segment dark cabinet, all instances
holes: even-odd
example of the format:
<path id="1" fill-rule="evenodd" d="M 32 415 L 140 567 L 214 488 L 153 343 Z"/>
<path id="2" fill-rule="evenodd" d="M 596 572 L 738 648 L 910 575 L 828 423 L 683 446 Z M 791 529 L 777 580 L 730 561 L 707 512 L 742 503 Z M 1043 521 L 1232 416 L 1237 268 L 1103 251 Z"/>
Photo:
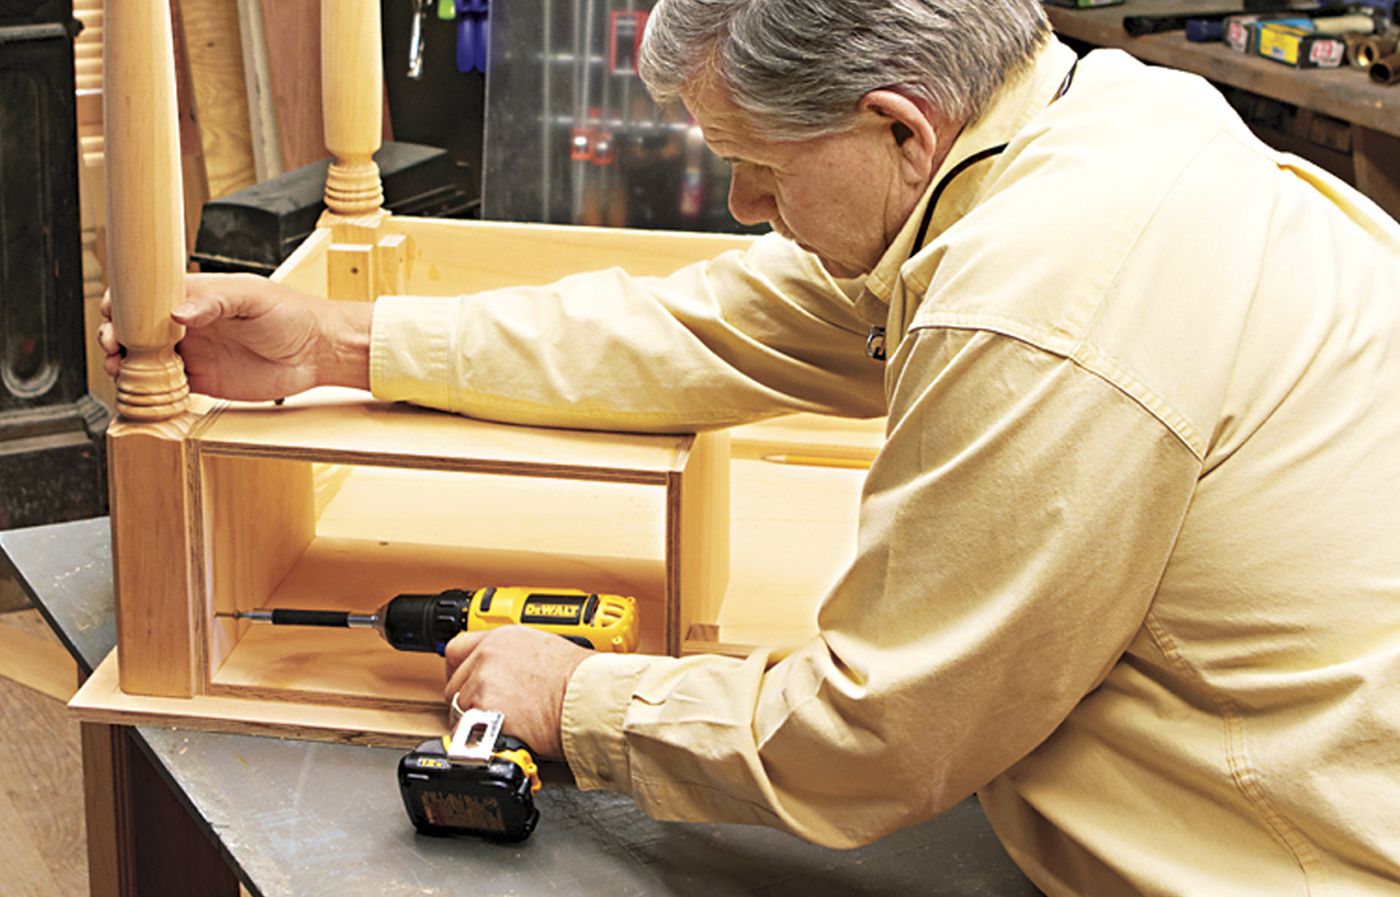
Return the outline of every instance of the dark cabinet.
<path id="1" fill-rule="evenodd" d="M 106 512 L 105 465 L 102 434 L 109 418 L 107 408 L 88 394 L 85 358 L 72 39 L 77 29 L 68 0 L 0 0 L 0 529 L 62 521 Z"/>

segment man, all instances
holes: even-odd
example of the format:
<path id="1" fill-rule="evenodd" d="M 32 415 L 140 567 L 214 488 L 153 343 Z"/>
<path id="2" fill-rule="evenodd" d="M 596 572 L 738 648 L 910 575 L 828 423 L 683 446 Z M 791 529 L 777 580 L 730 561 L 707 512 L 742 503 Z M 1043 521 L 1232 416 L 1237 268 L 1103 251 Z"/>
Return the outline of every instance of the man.
<path id="1" fill-rule="evenodd" d="M 754 247 L 657 281 L 607 272 L 451 301 L 390 297 L 370 308 L 311 300 L 253 278 L 196 278 L 176 319 L 190 328 L 181 349 L 195 390 L 264 399 L 325 383 L 369 387 L 379 396 L 516 422 L 652 430 L 724 425 L 786 410 L 889 416 L 888 439 L 865 484 L 857 558 L 821 605 L 820 636 L 785 658 L 589 656 L 562 641 L 520 629 L 463 635 L 450 646 L 448 695 L 503 710 L 514 731 L 545 754 L 567 757 L 582 787 L 624 790 L 657 817 L 766 824 L 833 846 L 855 845 L 939 813 L 976 791 L 1011 856 L 1050 895 L 1364 895 L 1396 892 L 1400 876 L 1400 476 L 1400 228 L 1363 197 L 1307 164 L 1263 147 L 1204 82 L 1101 51 L 1080 60 L 1051 38 L 1036 0 L 662 0 L 650 19 L 642 72 L 655 94 L 684 100 L 717 153 L 733 161 L 732 213 L 777 230 Z"/>

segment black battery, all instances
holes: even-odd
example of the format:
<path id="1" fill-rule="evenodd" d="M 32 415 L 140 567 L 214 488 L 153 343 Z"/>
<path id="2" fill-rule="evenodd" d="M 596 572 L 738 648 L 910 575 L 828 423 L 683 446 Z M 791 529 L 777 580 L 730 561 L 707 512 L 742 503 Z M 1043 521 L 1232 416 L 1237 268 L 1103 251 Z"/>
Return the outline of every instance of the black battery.
<path id="1" fill-rule="evenodd" d="M 528 838 L 537 824 L 539 813 L 534 805 L 532 779 L 520 765 L 510 760 L 496 757 L 485 763 L 465 763 L 449 759 L 442 738 L 424 742 L 400 760 L 397 775 L 406 810 L 417 832 L 434 836 L 471 835 L 504 842 L 518 842 Z M 529 749 L 517 739 L 502 735 L 497 741 L 496 752 Z"/>

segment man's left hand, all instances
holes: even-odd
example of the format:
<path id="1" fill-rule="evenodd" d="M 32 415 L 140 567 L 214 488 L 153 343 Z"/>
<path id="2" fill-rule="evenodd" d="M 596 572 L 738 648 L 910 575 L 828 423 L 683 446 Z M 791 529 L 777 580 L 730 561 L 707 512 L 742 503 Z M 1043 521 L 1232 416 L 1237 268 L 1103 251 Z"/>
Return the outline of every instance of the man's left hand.
<path id="1" fill-rule="evenodd" d="M 561 724 L 563 703 L 570 674 L 591 652 L 560 637 L 522 626 L 508 626 L 480 632 L 463 632 L 450 641 L 445 652 L 448 680 L 445 696 L 449 701 L 457 694 L 459 707 L 504 712 L 506 732 L 524 741 L 538 757 L 562 758 Z"/>

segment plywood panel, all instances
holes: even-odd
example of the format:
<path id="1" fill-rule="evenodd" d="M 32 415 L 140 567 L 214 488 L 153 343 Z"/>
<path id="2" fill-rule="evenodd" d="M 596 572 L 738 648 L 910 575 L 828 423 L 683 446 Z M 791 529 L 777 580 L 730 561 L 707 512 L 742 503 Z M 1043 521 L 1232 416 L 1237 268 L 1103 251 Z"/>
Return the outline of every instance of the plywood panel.
<path id="1" fill-rule="evenodd" d="M 208 731 L 244 733 L 335 742 L 412 748 L 426 738 L 443 736 L 447 729 L 445 706 L 431 711 L 407 712 L 271 701 L 256 701 L 204 695 L 188 699 L 141 696 L 124 693 L 117 684 L 120 673 L 116 650 L 97 669 L 68 705 L 77 717 L 86 722 L 128 725 L 147 724 L 195 728 Z"/>
<path id="2" fill-rule="evenodd" d="M 718 432 L 699 435 L 693 445 L 683 478 L 678 476 L 670 494 L 668 532 L 670 539 L 668 630 L 667 654 L 678 655 L 685 634 L 693 623 L 714 621 L 721 604 L 730 572 L 730 465 L 728 432 Z"/>
<path id="3" fill-rule="evenodd" d="M 732 466 L 731 572 L 723 603 L 709 627 L 687 630 L 683 653 L 711 651 L 741 655 L 756 645 L 795 646 L 817 634 L 816 614 L 821 602 L 854 557 L 861 490 L 865 471 L 777 464 L 758 460 L 737 460 Z"/>
<path id="4" fill-rule="evenodd" d="M 332 234 L 329 228 L 315 230 L 283 263 L 270 278 L 314 297 L 326 297 L 328 293 L 328 252 L 332 239 Z"/>
<path id="5" fill-rule="evenodd" d="M 217 669 L 237 641 L 239 622 L 214 615 L 259 607 L 309 545 L 315 533 L 315 498 L 311 465 L 307 462 L 252 458 L 207 457 L 201 460 L 202 472 L 196 498 L 196 514 L 202 521 L 196 551 L 201 560 L 195 595 L 205 619 L 209 620 L 207 658 L 200 661 L 200 671 Z"/>
<path id="6" fill-rule="evenodd" d="M 460 473 L 366 466 L 346 467 L 344 480 L 319 515 L 315 531 L 322 537 L 397 542 L 498 551 L 547 551 L 580 556 L 638 558 L 660 565 L 664 557 L 664 490 L 653 486 Z M 523 582 L 486 584 L 534 585 Z"/>
<path id="7" fill-rule="evenodd" d="M 269 607 L 336 609 L 370 612 L 400 592 L 433 594 L 447 588 L 510 585 L 583 588 L 636 596 L 643 625 L 643 650 L 661 652 L 662 564 L 654 559 L 558 553 L 552 550 L 504 550 L 417 544 L 399 541 L 319 538 L 266 601 Z M 317 703 L 404 710 L 441 701 L 443 663 L 436 655 L 395 652 L 371 632 L 274 626 L 252 624 L 214 677 L 209 693 L 253 695 L 287 700 L 313 693 Z"/>
<path id="8" fill-rule="evenodd" d="M 321 107 L 322 91 L 320 24 L 320 0 L 261 0 L 261 14 L 270 82 L 270 94 L 276 114 L 283 170 L 290 171 L 326 156 Z"/>
<path id="9" fill-rule="evenodd" d="M 390 218 L 385 228 L 411 237 L 409 274 L 405 288 L 408 293 L 422 295 L 453 295 L 511 286 L 548 284 L 566 275 L 616 266 L 636 276 L 666 275 L 688 264 L 751 245 L 753 237 L 494 222 L 460 221 L 436 219 Z"/>
<path id="10" fill-rule="evenodd" d="M 668 472 L 677 470 L 692 437 L 554 430 L 496 424 L 375 400 L 362 391 L 322 387 L 288 399 L 285 405 L 228 405 L 210 420 L 197 437 L 202 451 L 224 454 L 257 454 L 346 463 L 373 463 L 495 473 L 662 484 Z"/>

